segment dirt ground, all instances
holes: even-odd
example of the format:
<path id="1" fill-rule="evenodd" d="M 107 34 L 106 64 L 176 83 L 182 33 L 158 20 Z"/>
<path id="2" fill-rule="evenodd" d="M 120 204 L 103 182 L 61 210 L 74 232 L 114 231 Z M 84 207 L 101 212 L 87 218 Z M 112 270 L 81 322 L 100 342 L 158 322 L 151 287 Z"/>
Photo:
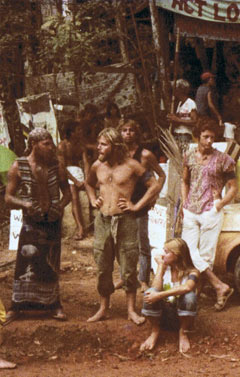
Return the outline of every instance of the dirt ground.
<path id="1" fill-rule="evenodd" d="M 178 333 L 163 331 L 154 351 L 143 354 L 139 353 L 139 347 L 142 341 L 147 337 L 149 330 L 148 322 L 139 327 L 127 320 L 125 297 L 123 290 L 118 290 L 112 295 L 111 304 L 111 315 L 110 319 L 96 323 L 86 323 L 86 319 L 98 309 L 98 295 L 96 289 L 96 269 L 92 254 L 92 236 L 80 242 L 63 240 L 62 255 L 62 265 L 60 278 L 62 302 L 68 317 L 68 322 L 58 322 L 54 320 L 48 314 L 32 313 L 27 315 L 3 328 L 4 341 L 0 349 L 0 356 L 18 364 L 15 370 L 6 370 L 0 371 L 0 376 L 8 377 L 127 377 L 163 377 L 167 376 L 186 377 L 208 376 L 217 377 L 240 377 L 240 345 L 239 296 L 236 292 L 231 298 L 227 307 L 224 311 L 216 313 L 213 308 L 214 300 L 214 294 L 210 289 L 207 296 L 199 300 L 199 312 L 196 322 L 195 331 L 190 336 L 192 347 L 187 357 L 178 353 Z M 1 287 L 1 296 L 7 308 L 10 304 L 14 266 L 9 264 L 8 268 L 0 273 Z M 0 245 L 1 261 L 14 259 L 14 252 L 9 252 Z M 142 294 L 138 291 L 137 302 L 138 312 L 141 308 Z M 118 269 L 116 265 L 114 279 L 118 280 Z"/>

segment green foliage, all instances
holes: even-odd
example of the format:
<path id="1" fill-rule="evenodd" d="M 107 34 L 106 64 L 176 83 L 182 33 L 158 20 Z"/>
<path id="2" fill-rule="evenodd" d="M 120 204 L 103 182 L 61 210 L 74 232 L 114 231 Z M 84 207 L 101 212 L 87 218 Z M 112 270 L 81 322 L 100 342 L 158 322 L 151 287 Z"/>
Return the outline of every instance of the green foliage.
<path id="1" fill-rule="evenodd" d="M 39 36 L 41 43 L 39 58 L 39 63 L 43 72 L 48 72 L 52 70 L 55 72 L 62 72 L 71 70 L 80 75 L 82 70 L 85 70 L 93 65 L 116 62 L 119 58 L 118 44 L 112 48 L 114 37 L 116 39 L 113 14 L 111 4 L 107 1 L 93 1 L 84 2 L 81 6 L 76 6 L 67 17 L 63 17 L 59 14 L 53 17 L 48 17 L 42 26 Z"/>

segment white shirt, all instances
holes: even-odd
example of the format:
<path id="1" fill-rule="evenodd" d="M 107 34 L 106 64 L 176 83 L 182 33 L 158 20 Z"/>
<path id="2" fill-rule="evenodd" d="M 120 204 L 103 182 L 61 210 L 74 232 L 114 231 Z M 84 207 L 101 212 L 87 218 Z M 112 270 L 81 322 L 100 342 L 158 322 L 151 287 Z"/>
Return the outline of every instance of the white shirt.
<path id="1" fill-rule="evenodd" d="M 185 120 L 191 120 L 191 114 L 192 110 L 196 110 L 196 105 L 195 101 L 190 98 L 189 98 L 184 102 L 180 101 L 177 108 L 176 115 Z M 174 130 L 175 133 L 186 134 L 186 133 L 192 135 L 192 131 L 190 126 L 179 124 L 181 125 L 176 126 Z"/>

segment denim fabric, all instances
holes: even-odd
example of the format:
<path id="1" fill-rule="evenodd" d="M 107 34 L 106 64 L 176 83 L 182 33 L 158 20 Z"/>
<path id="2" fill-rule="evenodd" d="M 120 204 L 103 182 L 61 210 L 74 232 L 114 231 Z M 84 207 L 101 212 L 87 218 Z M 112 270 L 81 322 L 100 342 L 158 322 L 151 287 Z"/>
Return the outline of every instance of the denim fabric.
<path id="1" fill-rule="evenodd" d="M 173 321 L 177 321 L 177 317 L 186 316 L 196 316 L 197 312 L 197 296 L 195 292 L 190 292 L 183 295 L 179 296 L 177 300 L 177 304 L 173 304 L 169 303 L 164 300 L 160 300 L 152 304 L 150 304 L 143 302 L 142 314 L 146 316 L 153 317 L 160 317 L 158 318 L 165 317 L 163 322 L 169 322 L 169 319 Z M 145 296 L 147 292 L 158 292 L 157 288 L 152 287 L 145 291 L 144 294 Z M 171 318 L 165 318 L 169 315 Z"/>
<path id="2" fill-rule="evenodd" d="M 185 294 L 178 297 L 177 306 L 177 310 L 178 316 L 196 316 L 197 312 L 197 296 L 195 292 L 191 291 L 191 292 Z"/>

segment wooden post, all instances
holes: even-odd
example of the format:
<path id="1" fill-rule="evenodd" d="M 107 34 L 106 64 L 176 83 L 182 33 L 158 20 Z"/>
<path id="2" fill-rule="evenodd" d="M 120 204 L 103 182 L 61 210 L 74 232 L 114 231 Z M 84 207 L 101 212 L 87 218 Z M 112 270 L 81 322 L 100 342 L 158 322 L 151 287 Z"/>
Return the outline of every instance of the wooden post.
<path id="1" fill-rule="evenodd" d="M 180 39 L 180 31 L 178 26 L 177 31 L 175 48 L 174 65 L 174 74 L 172 92 L 171 110 L 171 114 L 175 113 L 174 112 L 175 97 L 176 89 L 176 85 L 178 70 L 179 53 Z M 172 131 L 172 124 L 170 124 L 170 131 Z"/>
<path id="2" fill-rule="evenodd" d="M 155 48 L 156 54 L 159 78 L 160 83 L 160 87 L 162 98 L 164 104 L 165 110 L 170 111 L 170 105 L 171 101 L 170 96 L 171 91 L 170 86 L 170 81 L 169 58 L 169 50 L 168 46 L 169 42 L 168 32 L 164 18 L 164 14 L 161 13 L 161 22 L 159 22 L 159 16 L 155 0 L 149 0 L 149 5 L 151 17 L 153 40 Z M 164 51 L 165 55 L 161 52 Z"/>
<path id="3" fill-rule="evenodd" d="M 143 71 L 144 82 L 147 93 L 148 94 L 151 106 L 154 123 L 155 124 L 157 124 L 157 119 L 156 112 L 154 104 L 153 96 L 152 91 L 148 77 L 144 59 L 138 31 L 134 15 L 132 8 L 132 5 L 130 5 L 130 10 L 133 23 L 137 40 L 137 43 L 140 57 L 142 65 Z M 153 136 L 155 136 L 156 133 L 154 125 L 153 125 L 151 121 L 149 124 Z"/>

